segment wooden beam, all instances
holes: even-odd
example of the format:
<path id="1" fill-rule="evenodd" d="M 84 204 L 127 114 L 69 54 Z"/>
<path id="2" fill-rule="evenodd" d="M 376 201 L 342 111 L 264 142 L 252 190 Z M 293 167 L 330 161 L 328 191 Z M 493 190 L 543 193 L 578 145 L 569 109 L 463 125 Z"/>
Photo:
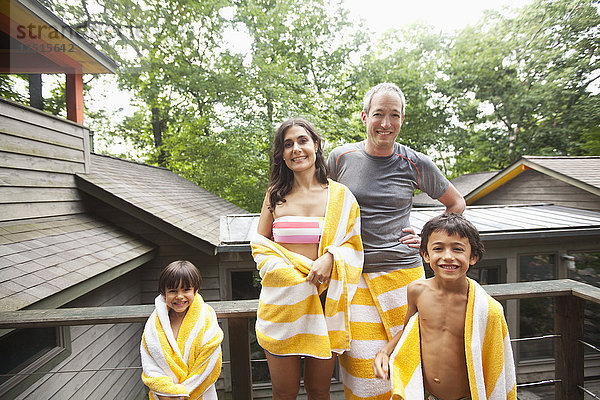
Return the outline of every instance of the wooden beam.
<path id="1" fill-rule="evenodd" d="M 84 116 L 83 82 L 83 73 L 74 73 L 72 74 L 66 74 L 66 97 L 67 119 L 79 124 L 83 124 Z"/>
<path id="2" fill-rule="evenodd" d="M 66 326 L 125 323 L 145 322 L 154 309 L 154 305 L 135 305 L 81 308 L 41 309 L 33 309 L 4 312 L 0 312 L 0 329 L 25 328 L 37 327 Z M 232 301 L 206 302 L 214 308 L 218 319 L 233 318 L 242 318 L 255 317 L 258 306 L 258 300 L 237 300 Z"/>
<path id="3" fill-rule="evenodd" d="M 65 74 L 65 67 L 58 65 L 51 60 L 36 53 L 19 53 L 11 51 L 9 55 L 4 57 L 0 57 L 0 73 L 45 74 L 56 73 Z"/>
<path id="4" fill-rule="evenodd" d="M 232 388 L 232 400 L 252 400 L 252 375 L 250 355 L 250 348 L 248 328 L 248 318 L 228 318 L 229 345 L 230 349 Z"/>
<path id="5" fill-rule="evenodd" d="M 483 287 L 489 295 L 493 297 L 497 300 L 518 299 L 542 297 L 546 297 L 569 296 L 573 294 L 572 289 L 577 282 L 567 279 L 562 280 L 557 280 L 539 281 L 484 285 Z"/>
<path id="6" fill-rule="evenodd" d="M 129 306 L 94 307 L 90 308 L 40 309 L 32 309 L 0 312 L 0 329 L 21 328 L 49 326 L 72 326 L 77 325 L 145 322 L 153 309 L 154 305 L 133 305 Z M 600 303 L 600 289 L 580 282 L 565 279 L 557 280 L 486 285 L 482 287 L 491 295 L 498 300 L 543 297 L 574 297 L 584 300 Z M 258 300 L 237 300 L 235 301 L 227 301 L 207 302 L 215 309 L 218 318 L 222 319 L 244 317 L 242 318 L 255 317 L 258 306 Z"/>
<path id="7" fill-rule="evenodd" d="M 0 30 L 24 45 L 29 53 L 38 54 L 63 67 L 62 72 L 73 71 L 82 71 L 82 64 L 77 60 L 73 59 L 70 55 L 75 55 L 77 50 L 69 39 L 56 32 L 42 21 L 18 4 L 13 5 L 11 1 L 10 16 L 3 12 L 0 12 Z M 30 32 L 28 26 L 32 27 L 45 28 L 39 31 Z M 24 73 L 21 71 L 14 71 L 11 73 Z M 25 21 L 23 24 L 16 21 Z"/>
<path id="8" fill-rule="evenodd" d="M 566 297 L 557 297 L 555 300 L 555 313 L 554 317 L 555 333 L 560 336 L 556 338 L 554 351 L 555 361 L 555 398 L 567 400 L 583 400 L 584 396 L 583 392 L 578 386 L 584 387 L 584 351 L 582 342 L 584 334 L 584 316 L 585 300 L 572 296 Z"/>

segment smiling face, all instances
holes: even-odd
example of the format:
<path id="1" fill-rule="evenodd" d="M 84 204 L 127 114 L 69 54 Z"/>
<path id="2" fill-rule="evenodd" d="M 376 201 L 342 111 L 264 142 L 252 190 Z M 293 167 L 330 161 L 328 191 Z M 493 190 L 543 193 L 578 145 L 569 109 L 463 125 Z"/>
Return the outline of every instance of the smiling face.
<path id="1" fill-rule="evenodd" d="M 366 152 L 375 156 L 387 156 L 393 154 L 394 143 L 400 131 L 403 122 L 402 103 L 400 97 L 397 93 L 385 91 L 381 91 L 373 95 L 368 112 L 361 112 L 361 117 L 366 127 L 367 135 Z"/>
<path id="2" fill-rule="evenodd" d="M 180 283 L 177 288 L 167 288 L 166 291 L 165 296 L 167 307 L 177 313 L 185 313 L 191 305 L 193 303 L 196 292 L 189 284 Z"/>
<path id="3" fill-rule="evenodd" d="M 449 235 L 445 230 L 438 230 L 431 233 L 427 243 L 427 252 L 422 254 L 425 261 L 429 263 L 436 277 L 446 280 L 455 280 L 466 277 L 469 267 L 475 264 L 477 260 L 476 256 L 471 254 L 471 247 L 468 238 L 462 237 L 457 234 Z"/>
<path id="4" fill-rule="evenodd" d="M 289 128 L 285 133 L 283 140 L 283 158 L 285 163 L 290 170 L 294 172 L 301 172 L 315 168 L 316 152 L 319 145 L 315 142 L 310 134 L 303 127 L 294 125 Z"/>

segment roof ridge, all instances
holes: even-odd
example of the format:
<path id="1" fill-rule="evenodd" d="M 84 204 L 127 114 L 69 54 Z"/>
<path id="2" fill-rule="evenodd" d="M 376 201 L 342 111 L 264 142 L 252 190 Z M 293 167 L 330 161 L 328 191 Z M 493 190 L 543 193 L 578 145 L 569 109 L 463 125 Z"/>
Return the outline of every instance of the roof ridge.
<path id="1" fill-rule="evenodd" d="M 92 152 L 91 154 L 96 156 L 113 159 L 115 160 L 122 161 L 142 166 L 149 167 L 172 172 L 174 172 L 165 167 L 158 166 L 144 163 L 139 161 L 130 160 L 111 155 Z"/>
<path id="2" fill-rule="evenodd" d="M 600 156 L 536 156 L 524 155 L 523 158 L 532 159 L 538 158 L 539 159 L 600 159 Z"/>

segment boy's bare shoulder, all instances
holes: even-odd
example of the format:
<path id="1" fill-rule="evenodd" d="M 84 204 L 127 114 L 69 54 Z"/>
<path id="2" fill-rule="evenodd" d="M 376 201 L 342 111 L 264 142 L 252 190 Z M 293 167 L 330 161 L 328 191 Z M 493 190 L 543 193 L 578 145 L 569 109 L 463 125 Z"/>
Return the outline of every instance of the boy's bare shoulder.
<path id="1" fill-rule="evenodd" d="M 407 288 L 407 295 L 409 296 L 413 296 L 421 294 L 424 291 L 431 288 L 432 281 L 431 278 L 429 279 L 422 279 L 416 280 L 410 283 Z"/>

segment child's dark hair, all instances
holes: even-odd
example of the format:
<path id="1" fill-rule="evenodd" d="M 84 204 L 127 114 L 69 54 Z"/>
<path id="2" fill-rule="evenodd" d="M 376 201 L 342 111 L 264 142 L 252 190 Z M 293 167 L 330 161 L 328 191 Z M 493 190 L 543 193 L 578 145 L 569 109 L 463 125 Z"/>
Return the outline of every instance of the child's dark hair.
<path id="1" fill-rule="evenodd" d="M 179 286 L 193 288 L 196 293 L 199 290 L 202 282 L 202 279 L 198 270 L 191 262 L 184 260 L 178 260 L 171 263 L 164 268 L 160 274 L 158 283 L 159 287 L 159 293 L 165 295 L 168 288 L 178 288 Z"/>
<path id="2" fill-rule="evenodd" d="M 426 254 L 429 238 L 432 233 L 438 231 L 445 231 L 448 235 L 452 235 L 456 234 L 461 237 L 468 239 L 471 249 L 471 255 L 476 256 L 478 261 L 482 259 L 484 252 L 484 246 L 481 240 L 477 228 L 462 215 L 454 213 L 446 213 L 433 218 L 426 223 L 422 229 L 421 234 L 421 239 L 420 250 L 421 254 Z"/>

